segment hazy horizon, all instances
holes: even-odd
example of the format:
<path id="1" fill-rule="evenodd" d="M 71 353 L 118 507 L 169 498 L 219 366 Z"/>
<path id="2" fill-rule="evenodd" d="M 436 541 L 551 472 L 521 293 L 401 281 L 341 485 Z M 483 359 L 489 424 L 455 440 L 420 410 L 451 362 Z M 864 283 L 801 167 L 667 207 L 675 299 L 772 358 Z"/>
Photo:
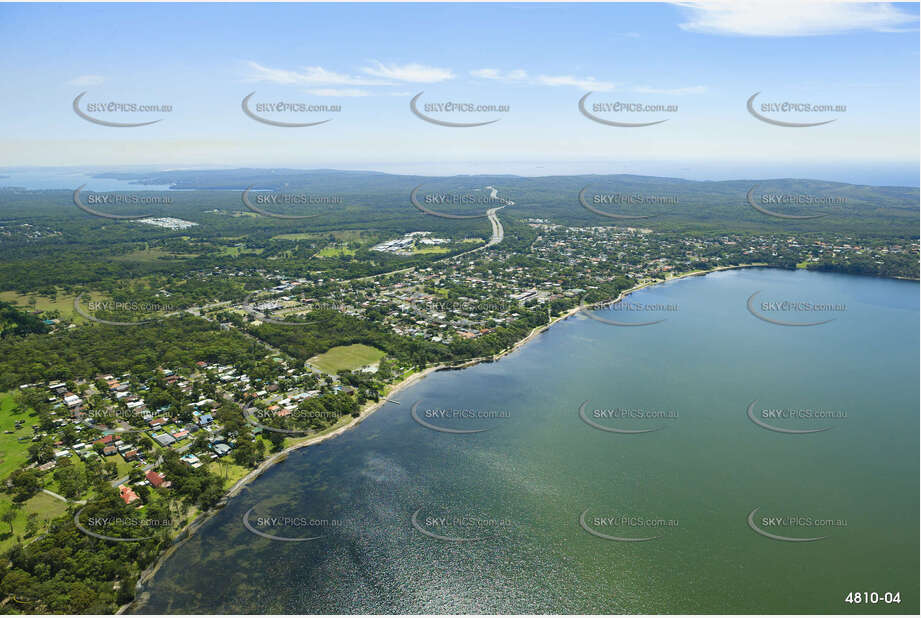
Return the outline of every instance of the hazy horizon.
<path id="1" fill-rule="evenodd" d="M 110 172 L 137 173 L 158 173 L 178 171 L 222 171 L 242 169 L 284 169 L 302 172 L 339 171 L 415 176 L 446 176 L 501 175 L 528 177 L 598 175 L 629 175 L 674 178 L 693 181 L 716 182 L 740 180 L 795 179 L 824 181 L 860 185 L 921 187 L 918 163 L 889 164 L 818 167 L 807 169 L 795 169 L 780 164 L 752 166 L 713 162 L 705 165 L 659 162 L 647 166 L 641 163 L 627 164 L 615 162 L 548 162 L 510 162 L 498 165 L 480 163 L 463 166 L 438 163 L 370 164 L 331 164 L 324 166 L 303 166 L 294 164 L 268 165 L 138 165 L 50 166 L 0 166 L 0 186 L 11 186 L 9 180 L 2 176 L 8 173 L 53 173 L 78 172 L 88 175 Z M 74 187 L 61 185 L 62 190 Z M 660 169 L 648 169 L 654 165 Z"/>

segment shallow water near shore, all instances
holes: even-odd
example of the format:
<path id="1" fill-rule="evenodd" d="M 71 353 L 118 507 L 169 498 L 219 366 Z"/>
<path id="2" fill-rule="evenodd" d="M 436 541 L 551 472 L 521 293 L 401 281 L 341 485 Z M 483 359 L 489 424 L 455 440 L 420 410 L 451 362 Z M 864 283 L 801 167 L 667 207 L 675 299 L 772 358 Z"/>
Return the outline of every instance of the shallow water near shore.
<path id="1" fill-rule="evenodd" d="M 630 303 L 677 306 L 660 324 L 620 328 L 576 314 L 495 363 L 431 374 L 342 436 L 294 452 L 232 499 L 164 564 L 144 590 L 135 613 L 878 613 L 918 613 L 918 283 L 835 274 L 746 269 L 693 277 L 641 290 L 627 297 Z M 834 321 L 813 327 L 784 327 L 757 319 L 745 305 L 756 290 L 763 300 L 800 300 L 846 306 L 846 310 L 803 317 Z M 880 592 L 876 605 L 845 604 L 850 591 Z M 597 314 L 618 321 L 643 321 L 645 315 L 610 309 Z M 759 427 L 747 414 L 753 400 L 752 415 L 778 430 L 825 430 L 797 435 Z M 752 530 L 748 518 L 755 508 L 754 525 L 767 534 L 819 541 L 780 541 Z M 789 410 L 829 413 L 822 419 L 787 418 Z M 882 602 L 884 592 L 900 592 L 900 604 Z"/>

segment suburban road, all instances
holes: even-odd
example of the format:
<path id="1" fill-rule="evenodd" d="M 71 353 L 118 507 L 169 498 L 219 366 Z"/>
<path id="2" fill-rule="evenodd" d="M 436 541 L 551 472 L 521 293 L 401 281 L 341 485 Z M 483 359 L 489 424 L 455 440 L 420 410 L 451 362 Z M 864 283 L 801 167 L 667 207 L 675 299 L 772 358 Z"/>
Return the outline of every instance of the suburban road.
<path id="1" fill-rule="evenodd" d="M 497 211 L 504 206 L 488 210 L 487 215 L 492 227 L 493 232 L 490 241 L 482 248 L 495 245 L 501 242 L 504 238 L 504 229 L 498 218 Z"/>
<path id="2" fill-rule="evenodd" d="M 449 260 L 464 256 L 487 248 L 501 243 L 504 238 L 504 229 L 498 217 L 497 212 L 506 206 L 504 205 L 487 210 L 487 217 L 492 227 L 492 234 L 490 240 L 485 244 L 469 251 L 439 259 L 434 262 Z M 416 267 L 409 267 L 403 269 L 352 279 L 348 281 L 366 281 L 397 274 L 415 271 Z"/>

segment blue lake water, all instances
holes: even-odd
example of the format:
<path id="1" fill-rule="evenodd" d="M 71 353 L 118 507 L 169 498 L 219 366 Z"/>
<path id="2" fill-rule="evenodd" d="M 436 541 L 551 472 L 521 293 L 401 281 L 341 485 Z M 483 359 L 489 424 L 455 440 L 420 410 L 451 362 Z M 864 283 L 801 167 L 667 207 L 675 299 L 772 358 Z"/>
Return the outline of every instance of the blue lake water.
<path id="1" fill-rule="evenodd" d="M 498 362 L 431 374 L 344 435 L 291 454 L 232 500 L 169 559 L 141 594 L 140 613 L 812 613 L 918 613 L 919 295 L 918 283 L 821 273 L 747 268 L 685 279 L 645 289 L 629 297 L 630 303 L 672 305 L 663 322 L 646 327 L 618 327 L 576 314 Z M 774 300 L 836 305 L 840 310 L 803 315 L 771 313 Z M 759 320 L 745 303 L 756 290 L 762 315 L 790 320 L 834 319 L 816 327 L 786 327 Z M 849 591 L 900 592 L 900 604 L 853 605 L 844 602 Z M 827 430 L 796 435 L 767 429 L 749 420 L 749 405 L 757 419 L 779 430 Z M 644 316 L 608 309 L 598 315 L 617 320 L 642 320 Z M 253 530 L 289 539 L 320 537 L 303 543 L 274 540 L 255 534 L 244 525 L 244 514 Z M 413 419 L 413 405 L 420 421 L 445 429 L 486 431 L 464 434 L 435 431 Z M 796 539 L 823 538 L 816 541 L 780 541 L 767 535 Z M 808 411 L 825 413 L 829 418 L 803 418 Z"/>

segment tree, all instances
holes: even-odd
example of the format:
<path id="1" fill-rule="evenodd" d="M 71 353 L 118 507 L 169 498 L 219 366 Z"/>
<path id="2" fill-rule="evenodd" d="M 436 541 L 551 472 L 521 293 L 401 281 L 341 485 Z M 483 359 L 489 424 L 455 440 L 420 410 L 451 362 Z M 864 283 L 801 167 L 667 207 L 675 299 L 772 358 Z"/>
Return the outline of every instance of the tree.
<path id="1" fill-rule="evenodd" d="M 33 469 L 20 469 L 15 471 L 11 476 L 11 480 L 15 491 L 14 502 L 24 502 L 39 492 L 42 488 L 40 474 Z"/>
<path id="2" fill-rule="evenodd" d="M 40 464 L 50 461 L 54 458 L 54 450 L 53 443 L 50 438 L 44 437 L 39 441 L 34 443 L 29 446 L 28 451 L 32 460 Z"/>
<path id="3" fill-rule="evenodd" d="M 11 536 L 14 532 L 13 523 L 15 521 L 17 514 L 12 506 L 0 516 L 3 522 L 7 523 L 10 527 L 10 532 Z"/>
<path id="4" fill-rule="evenodd" d="M 268 439 L 272 446 L 272 452 L 278 452 L 282 450 L 284 446 L 285 436 L 279 432 L 271 431 L 266 432 Z"/>
<path id="5" fill-rule="evenodd" d="M 25 537 L 31 537 L 37 532 L 38 528 L 38 513 L 30 513 L 27 518 L 25 532 Z"/>
<path id="6" fill-rule="evenodd" d="M 70 465 L 57 468 L 54 473 L 54 478 L 58 483 L 61 491 L 64 496 L 72 499 L 81 495 L 85 489 L 86 485 L 86 478 L 84 473 L 76 466 Z"/>

